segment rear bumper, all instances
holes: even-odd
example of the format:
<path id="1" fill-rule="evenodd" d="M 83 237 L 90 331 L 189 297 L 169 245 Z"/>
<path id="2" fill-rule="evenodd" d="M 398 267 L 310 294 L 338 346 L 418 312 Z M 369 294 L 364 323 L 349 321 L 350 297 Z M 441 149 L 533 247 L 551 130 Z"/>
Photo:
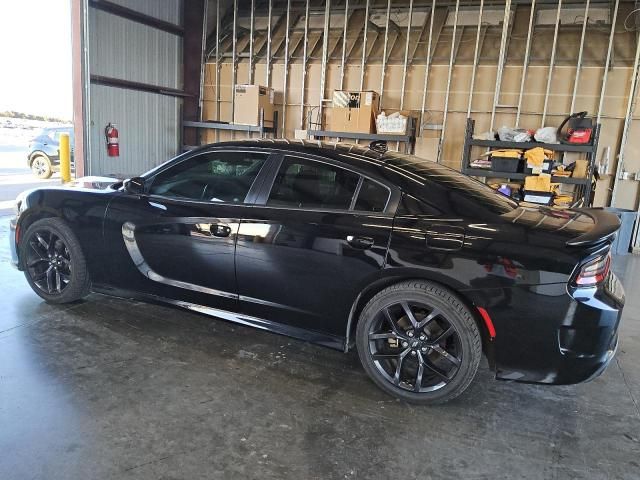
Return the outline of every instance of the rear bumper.
<path id="1" fill-rule="evenodd" d="M 497 333 L 494 346 L 496 373 L 496 378 L 521 382 L 549 384 L 573 384 L 591 380 L 603 372 L 614 356 L 618 345 L 618 330 L 624 304 L 624 290 L 612 271 L 604 284 L 596 288 L 573 289 L 564 284 L 512 288 L 508 295 L 501 297 L 501 304 L 486 307 L 493 320 Z"/>

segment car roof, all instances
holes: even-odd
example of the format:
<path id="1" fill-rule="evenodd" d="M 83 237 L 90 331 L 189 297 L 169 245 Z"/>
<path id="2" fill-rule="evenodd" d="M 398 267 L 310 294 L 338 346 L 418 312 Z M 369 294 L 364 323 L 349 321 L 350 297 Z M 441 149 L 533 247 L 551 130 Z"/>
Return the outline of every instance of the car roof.
<path id="1" fill-rule="evenodd" d="M 72 125 L 67 127 L 47 127 L 43 128 L 43 131 L 72 131 L 73 129 Z"/>
<path id="2" fill-rule="evenodd" d="M 417 182 L 422 183 L 427 177 L 435 175 L 440 176 L 455 173 L 459 176 L 459 172 L 429 160 L 406 154 L 390 151 L 385 152 L 365 145 L 339 142 L 329 142 L 317 140 L 287 139 L 246 139 L 215 143 L 200 147 L 204 149 L 215 147 L 263 148 L 290 152 L 311 154 L 336 160 L 351 166 L 381 174 L 385 177 L 394 176 L 393 181 L 402 184 Z"/>

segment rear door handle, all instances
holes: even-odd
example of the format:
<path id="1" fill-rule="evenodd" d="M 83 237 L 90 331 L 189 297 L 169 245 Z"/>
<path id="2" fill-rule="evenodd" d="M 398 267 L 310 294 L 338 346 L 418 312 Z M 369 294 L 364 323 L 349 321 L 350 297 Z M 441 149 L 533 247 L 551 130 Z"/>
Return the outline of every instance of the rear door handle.
<path id="1" fill-rule="evenodd" d="M 373 238 L 369 237 L 365 237 L 349 235 L 346 237 L 347 241 L 352 247 L 360 249 L 367 249 L 371 248 L 374 244 Z"/>

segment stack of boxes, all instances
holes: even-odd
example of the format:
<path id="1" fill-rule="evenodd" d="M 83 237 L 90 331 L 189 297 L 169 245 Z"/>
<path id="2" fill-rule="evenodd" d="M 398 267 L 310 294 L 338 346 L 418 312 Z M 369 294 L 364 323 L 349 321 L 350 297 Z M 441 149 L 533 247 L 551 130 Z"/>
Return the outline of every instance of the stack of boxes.
<path id="1" fill-rule="evenodd" d="M 330 114 L 328 130 L 332 131 L 358 133 L 375 133 L 375 121 L 379 108 L 379 95 L 373 91 L 350 91 L 336 90 L 333 94 L 333 107 Z"/>

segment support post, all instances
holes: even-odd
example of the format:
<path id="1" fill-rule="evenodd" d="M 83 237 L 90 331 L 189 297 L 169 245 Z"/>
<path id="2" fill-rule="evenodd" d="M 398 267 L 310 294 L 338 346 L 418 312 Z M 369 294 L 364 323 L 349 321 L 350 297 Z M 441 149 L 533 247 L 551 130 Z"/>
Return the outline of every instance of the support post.
<path id="1" fill-rule="evenodd" d="M 233 34 L 232 43 L 232 73 L 231 96 L 231 113 L 232 123 L 235 123 L 235 88 L 237 80 L 237 10 L 238 5 L 237 0 L 233 0 L 233 15 L 232 36 Z M 232 137 L 236 137 L 235 136 L 232 132 Z"/>
<path id="2" fill-rule="evenodd" d="M 343 29 L 342 47 L 341 60 L 341 67 L 340 76 L 339 89 L 342 90 L 344 85 L 345 71 L 345 59 L 346 55 L 347 35 L 348 24 L 349 14 L 349 0 L 345 0 L 344 22 Z"/>
<path id="3" fill-rule="evenodd" d="M 366 0 L 365 10 L 364 27 L 363 39 L 362 50 L 360 82 L 359 90 L 362 91 L 364 87 L 364 83 L 365 71 L 367 57 L 366 53 L 367 43 L 367 37 L 369 20 L 369 16 L 370 0 Z"/>
<path id="4" fill-rule="evenodd" d="M 420 123 L 420 134 L 423 130 L 425 109 L 426 103 L 428 83 L 431 61 L 432 54 L 431 50 L 432 44 L 432 38 L 435 12 L 436 0 L 433 0 L 430 13 L 430 23 L 428 40 L 427 53 L 427 57 L 425 69 L 425 74 L 423 86 L 423 92 L 421 108 Z"/>
<path id="5" fill-rule="evenodd" d="M 253 85 L 254 77 L 254 60 L 253 56 L 254 48 L 254 37 L 255 15 L 255 0 L 251 0 L 250 25 L 250 36 L 249 55 L 248 76 L 249 74 L 248 83 Z"/>
<path id="6" fill-rule="evenodd" d="M 634 61 L 633 70 L 627 103 L 625 116 L 620 144 L 615 176 L 613 182 L 610 205 L 614 208 L 618 189 L 618 184 L 620 175 L 623 170 L 626 146 L 627 146 L 630 127 L 633 120 L 633 116 L 637 99 L 637 91 L 639 71 L 640 55 L 640 35 L 636 35 L 636 49 Z M 640 217 L 640 206 L 639 206 L 633 233 L 633 243 L 634 247 L 638 246 L 639 219 Z"/>
<path id="7" fill-rule="evenodd" d="M 89 81 L 88 36 L 87 32 L 88 24 L 88 0 L 71 0 L 71 28 L 73 103 L 73 125 L 75 141 L 74 149 L 75 171 L 77 178 L 89 173 L 90 162 L 90 138 L 88 125 L 90 117 L 89 104 Z"/>
<path id="8" fill-rule="evenodd" d="M 323 124 L 323 111 L 325 94 L 327 61 L 328 53 L 328 42 L 330 23 L 330 18 L 331 0 L 325 0 L 324 24 L 323 33 L 323 39 L 322 60 L 320 84 L 319 122 Z"/>
<path id="9" fill-rule="evenodd" d="M 545 127 L 545 123 L 549 97 L 553 74 L 555 59 L 557 43 L 558 34 L 560 22 L 560 17 L 562 6 L 562 0 L 558 0 L 558 4 L 557 8 L 556 19 L 554 30 L 554 35 L 548 73 L 547 74 L 547 83 L 545 93 L 542 117 L 541 123 L 541 127 Z"/>
<path id="10" fill-rule="evenodd" d="M 267 40 L 266 63 L 266 86 L 269 87 L 271 86 L 271 54 L 272 32 L 272 16 L 273 0 L 268 0 L 268 19 Z"/>
<path id="11" fill-rule="evenodd" d="M 60 169 L 61 181 L 63 184 L 71 181 L 71 175 L 70 148 L 70 139 L 68 133 L 61 133 L 59 141 Z"/>
<path id="12" fill-rule="evenodd" d="M 291 0 L 287 0 L 285 35 L 285 53 L 283 79 L 283 94 L 282 107 L 283 111 L 282 116 L 282 136 L 286 138 L 286 121 L 287 99 L 287 94 L 289 62 L 289 36 L 290 20 Z"/>
<path id="13" fill-rule="evenodd" d="M 441 159 L 448 112 L 448 106 L 450 89 L 452 78 L 453 67 L 457 40 L 456 34 L 460 0 L 456 0 L 456 3 L 454 17 L 454 23 L 452 35 L 452 41 L 450 53 L 447 82 L 443 112 L 443 121 L 438 144 L 437 156 L 436 159 L 437 163 L 441 163 Z"/>
<path id="14" fill-rule="evenodd" d="M 497 69 L 496 83 L 494 92 L 494 96 L 491 115 L 490 130 L 493 130 L 494 123 L 495 119 L 496 107 L 499 101 L 503 73 L 506 56 L 506 46 L 509 29 L 511 0 L 506 0 L 504 14 L 503 24 L 500 47 L 498 68 Z"/>
<path id="15" fill-rule="evenodd" d="M 203 74 L 202 68 L 204 60 L 205 16 L 206 0 L 194 0 L 184 4 L 184 13 L 183 17 L 185 24 L 191 26 L 184 31 L 183 44 L 183 90 L 186 95 L 183 100 L 183 120 L 188 121 L 200 121 L 200 110 L 201 78 Z M 182 143 L 186 145 L 198 145 L 199 141 L 197 128 L 184 128 Z"/>
<path id="16" fill-rule="evenodd" d="M 304 130 L 304 115 L 305 95 L 307 68 L 308 44 L 309 16 L 309 12 L 310 0 L 306 0 L 304 28 L 303 49 L 302 77 L 301 82 L 301 94 L 300 117 L 300 128 Z"/>
<path id="17" fill-rule="evenodd" d="M 515 124 L 516 128 L 519 126 L 520 116 L 521 116 L 522 102 L 526 80 L 527 71 L 529 64 L 533 26 L 535 15 L 536 0 L 532 0 L 531 8 L 530 12 L 528 29 L 523 66 L 518 99 Z"/>
<path id="18" fill-rule="evenodd" d="M 606 59 L 604 68 L 597 114 L 596 123 L 600 123 L 604 101 L 604 96 L 605 94 L 609 68 L 610 67 L 611 57 L 615 34 L 615 28 L 619 5 L 619 0 L 615 0 L 613 16 L 612 20 Z"/>
<path id="19" fill-rule="evenodd" d="M 588 23 L 588 17 L 590 4 L 590 0 L 586 0 L 585 7 L 579 50 L 573 89 L 572 94 L 571 103 L 569 112 L 573 113 L 574 111 L 577 92 L 582 65 L 583 54 L 584 48 L 584 44 L 586 32 L 586 28 Z"/>
<path id="20" fill-rule="evenodd" d="M 386 18 L 384 38 L 383 55 L 381 70 L 380 91 L 379 93 L 380 97 L 380 107 L 381 109 L 383 104 L 384 88 L 384 83 L 385 79 L 387 58 L 388 39 L 390 16 L 391 0 L 388 0 L 387 3 Z"/>
<path id="21" fill-rule="evenodd" d="M 405 94 L 406 82 L 408 63 L 409 49 L 411 29 L 413 9 L 413 0 L 410 0 L 409 4 L 408 21 L 406 36 L 404 57 L 403 68 L 403 72 L 401 88 L 400 110 L 404 109 L 404 98 Z"/>
<path id="22" fill-rule="evenodd" d="M 480 38 L 482 26 L 482 20 L 484 4 L 484 0 L 481 0 L 479 9 L 479 13 L 476 36 L 474 54 L 474 60 L 472 69 L 472 73 L 470 83 L 468 103 L 467 114 L 467 118 L 470 118 L 472 105 L 473 92 L 475 84 L 475 80 L 477 67 L 479 59 L 479 52 Z"/>

